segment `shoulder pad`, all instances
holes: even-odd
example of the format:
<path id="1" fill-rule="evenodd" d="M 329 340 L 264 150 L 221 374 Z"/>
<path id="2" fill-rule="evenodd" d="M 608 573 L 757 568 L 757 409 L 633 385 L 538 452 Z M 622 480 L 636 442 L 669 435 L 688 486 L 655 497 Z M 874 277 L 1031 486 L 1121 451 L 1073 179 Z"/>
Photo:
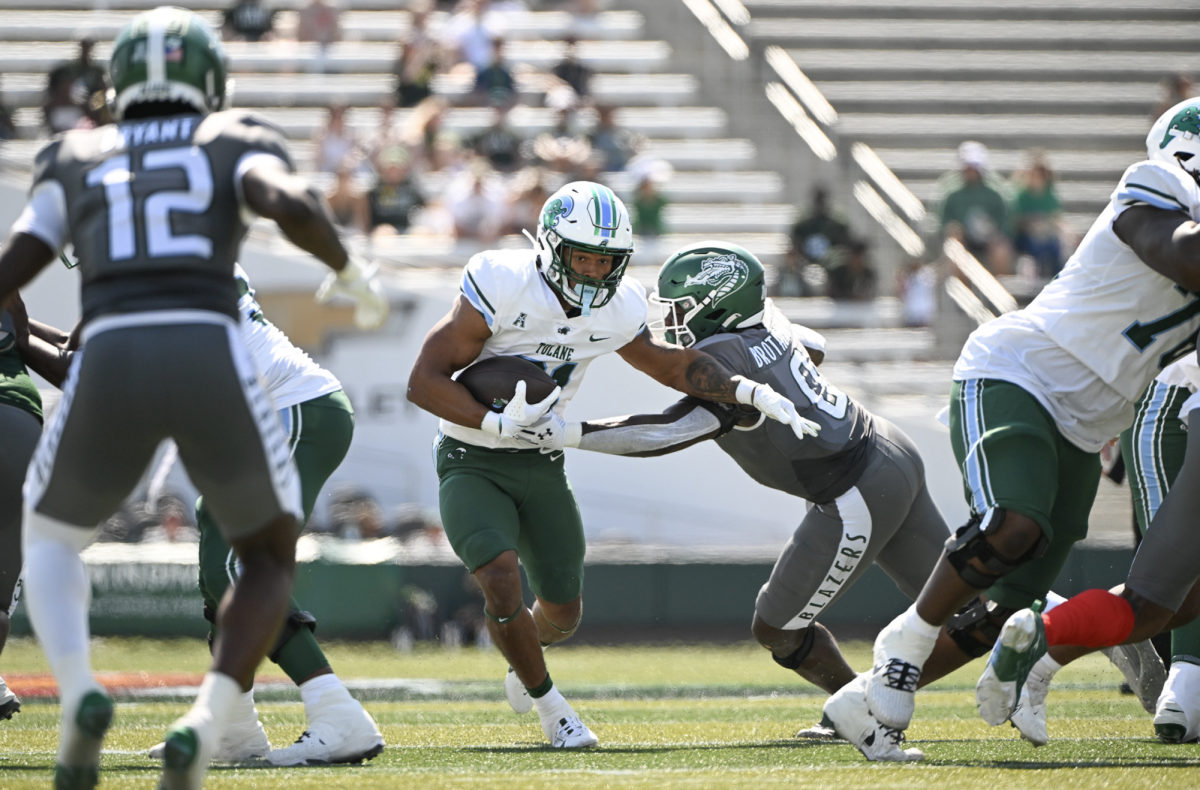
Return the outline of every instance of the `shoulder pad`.
<path id="1" fill-rule="evenodd" d="M 1182 211 L 1190 216 L 1200 212 L 1200 185 L 1183 169 L 1164 163 L 1147 160 L 1133 165 L 1127 169 L 1113 195 L 1113 201 L 1121 207 L 1136 205 L 1146 205 L 1170 211 Z"/>

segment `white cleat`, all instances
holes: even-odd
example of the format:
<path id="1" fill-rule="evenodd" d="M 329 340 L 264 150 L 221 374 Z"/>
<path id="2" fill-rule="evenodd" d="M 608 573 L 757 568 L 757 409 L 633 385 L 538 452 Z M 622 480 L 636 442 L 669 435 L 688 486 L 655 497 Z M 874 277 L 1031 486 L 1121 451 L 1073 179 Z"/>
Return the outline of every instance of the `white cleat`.
<path id="1" fill-rule="evenodd" d="M 903 627 L 904 615 L 893 621 L 879 633 L 874 645 L 874 666 L 867 678 L 865 696 L 871 712 L 879 722 L 892 729 L 903 730 L 909 726 L 915 709 L 915 692 L 920 679 L 921 665 L 928 656 L 928 651 L 911 644 L 913 640 L 908 638 Z"/>
<path id="2" fill-rule="evenodd" d="M 533 709 L 534 703 L 526 688 L 516 675 L 511 665 L 507 671 L 504 683 L 505 694 L 508 702 L 513 711 L 518 714 L 524 714 Z"/>
<path id="3" fill-rule="evenodd" d="M 552 748 L 571 749 L 578 749 L 594 747 L 598 744 L 598 739 L 580 719 L 577 715 L 572 714 L 559 719 L 556 724 L 554 733 L 547 732 Z M 545 730 L 550 729 L 543 724 Z"/>
<path id="4" fill-rule="evenodd" d="M 1162 693 L 1168 672 L 1149 639 L 1138 643 L 1112 647 L 1101 651 L 1122 673 L 1125 679 L 1147 713 L 1155 714 L 1157 702 Z"/>
<path id="5" fill-rule="evenodd" d="M 277 767 L 355 763 L 372 759 L 384 750 L 384 741 L 374 721 L 358 702 L 347 694 L 346 699 L 335 705 L 324 705 L 310 717 L 308 727 L 294 743 L 286 748 L 271 750 L 266 756 L 267 762 Z"/>
<path id="6" fill-rule="evenodd" d="M 888 727 L 878 721 L 871 713 L 865 697 L 867 674 L 863 673 L 830 697 L 824 705 L 823 718 L 831 722 L 836 733 L 856 747 L 869 761 L 888 761 L 903 762 L 924 760 L 923 752 L 915 748 L 904 750 L 900 749 L 905 739 L 903 731 Z"/>
<path id="7" fill-rule="evenodd" d="M 1028 608 L 1016 612 L 1005 623 L 988 659 L 987 665 L 976 687 L 976 704 L 981 717 L 991 726 L 997 726 L 1011 719 L 1019 700 L 1019 695 L 1034 667 L 1048 649 L 1040 609 Z"/>
<path id="8" fill-rule="evenodd" d="M 1042 746 L 1049 742 L 1045 704 L 1051 680 L 1042 677 L 1031 671 L 1022 689 L 1020 699 L 1010 718 L 1012 724 L 1020 733 L 1022 738 L 1029 741 L 1036 747 Z"/>
<path id="9" fill-rule="evenodd" d="M 1161 742 L 1173 744 L 1187 743 L 1188 719 L 1187 715 L 1175 701 L 1162 701 L 1156 711 L 1153 722 L 1156 736 Z"/>
<path id="10" fill-rule="evenodd" d="M 270 752 L 271 748 L 268 738 L 259 720 L 253 701 L 253 692 L 247 692 L 239 696 L 227 715 L 227 723 L 219 745 L 211 759 L 216 762 L 229 763 L 251 763 L 260 761 Z M 149 755 L 151 759 L 160 760 L 164 758 L 166 745 L 164 741 L 151 748 Z"/>
<path id="11" fill-rule="evenodd" d="M 11 719 L 13 715 L 19 712 L 21 707 L 21 702 L 17 695 L 9 688 L 3 679 L 0 679 L 0 720 L 7 720 Z"/>
<path id="12" fill-rule="evenodd" d="M 202 788 L 208 765 L 215 750 L 208 742 L 209 733 L 198 730 L 197 726 L 183 725 L 178 722 L 168 731 L 163 750 L 163 769 L 158 790 L 198 790 Z"/>
<path id="13" fill-rule="evenodd" d="M 1153 723 L 1156 736 L 1161 742 L 1174 744 L 1195 742 L 1200 734 L 1200 667 L 1185 661 L 1176 661 L 1172 665 L 1162 693 L 1157 702 Z"/>
<path id="14" fill-rule="evenodd" d="M 827 741 L 840 741 L 844 740 L 837 732 L 831 720 L 826 716 L 822 716 L 821 722 L 811 727 L 800 730 L 795 736 L 800 739 Z"/>

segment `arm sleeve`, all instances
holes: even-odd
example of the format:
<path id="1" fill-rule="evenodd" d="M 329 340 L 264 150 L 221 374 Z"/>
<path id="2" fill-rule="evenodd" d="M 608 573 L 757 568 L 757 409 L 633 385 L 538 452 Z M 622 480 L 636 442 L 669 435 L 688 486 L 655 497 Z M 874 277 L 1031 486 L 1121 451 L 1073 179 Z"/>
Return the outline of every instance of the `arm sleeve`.
<path id="1" fill-rule="evenodd" d="M 1184 170 L 1153 161 L 1143 161 L 1133 165 L 1126 171 L 1111 198 L 1117 215 L 1131 206 L 1145 205 L 1169 211 L 1181 211 L 1194 219 L 1200 215 L 1200 188 Z"/>
<path id="2" fill-rule="evenodd" d="M 636 415 L 584 422 L 578 448 L 586 450 L 610 454 L 638 457 L 658 456 L 678 451 L 704 440 L 720 437 L 732 429 L 736 416 L 730 411 L 688 396 L 659 415 Z"/>

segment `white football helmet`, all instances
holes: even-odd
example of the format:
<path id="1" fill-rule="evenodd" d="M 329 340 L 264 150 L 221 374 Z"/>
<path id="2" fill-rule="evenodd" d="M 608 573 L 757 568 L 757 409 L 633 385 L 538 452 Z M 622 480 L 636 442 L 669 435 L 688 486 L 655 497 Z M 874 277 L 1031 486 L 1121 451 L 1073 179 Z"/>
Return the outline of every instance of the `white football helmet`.
<path id="1" fill-rule="evenodd" d="M 579 181 L 569 183 L 553 194 L 542 207 L 535 240 L 539 268 L 553 288 L 570 304 L 581 309 L 583 315 L 589 315 L 592 308 L 602 307 L 612 299 L 622 278 L 633 249 L 633 234 L 630 216 L 621 200 L 607 187 L 594 182 Z M 570 266 L 570 252 L 573 248 L 613 257 L 612 271 L 605 278 L 592 278 L 575 273 Z"/>
<path id="2" fill-rule="evenodd" d="M 1180 166 L 1200 182 L 1200 98 L 1191 98 L 1176 105 L 1162 115 L 1153 125 L 1147 137 L 1147 153 L 1149 159 Z"/>

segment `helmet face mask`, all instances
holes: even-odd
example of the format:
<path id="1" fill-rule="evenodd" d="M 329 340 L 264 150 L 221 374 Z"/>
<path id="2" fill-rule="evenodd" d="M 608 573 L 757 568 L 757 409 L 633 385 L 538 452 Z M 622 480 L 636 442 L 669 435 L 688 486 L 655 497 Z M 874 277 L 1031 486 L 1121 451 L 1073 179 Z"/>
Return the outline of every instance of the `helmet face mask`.
<path id="1" fill-rule="evenodd" d="M 1191 98 L 1174 106 L 1160 117 L 1151 128 L 1146 141 L 1148 158 L 1180 167 L 1200 183 L 1200 98 Z"/>
<path id="2" fill-rule="evenodd" d="M 657 290 L 649 299 L 662 310 L 659 320 L 650 322 L 651 331 L 660 333 L 667 344 L 690 347 L 714 334 L 756 325 L 762 322 L 765 309 L 765 270 L 755 256 L 739 246 L 720 242 L 705 242 L 683 248 L 670 257 L 659 272 Z"/>
<path id="3" fill-rule="evenodd" d="M 113 87 L 108 97 L 113 116 L 120 121 L 132 105 L 148 103 L 179 103 L 190 107 L 200 114 L 223 110 L 227 104 L 227 74 L 225 53 L 219 38 L 198 15 L 182 9 L 161 7 L 137 16 L 118 34 L 110 61 L 110 74 Z"/>
<path id="4" fill-rule="evenodd" d="M 632 226 L 624 204 L 607 187 L 589 182 L 572 182 L 562 188 L 548 199 L 541 212 L 536 239 L 539 268 L 553 289 L 570 305 L 581 309 L 583 315 L 590 315 L 591 309 L 605 306 L 615 295 L 633 250 Z M 570 264 L 577 251 L 599 256 L 610 256 L 612 263 L 609 273 L 602 277 L 592 277 L 575 271 Z"/>

